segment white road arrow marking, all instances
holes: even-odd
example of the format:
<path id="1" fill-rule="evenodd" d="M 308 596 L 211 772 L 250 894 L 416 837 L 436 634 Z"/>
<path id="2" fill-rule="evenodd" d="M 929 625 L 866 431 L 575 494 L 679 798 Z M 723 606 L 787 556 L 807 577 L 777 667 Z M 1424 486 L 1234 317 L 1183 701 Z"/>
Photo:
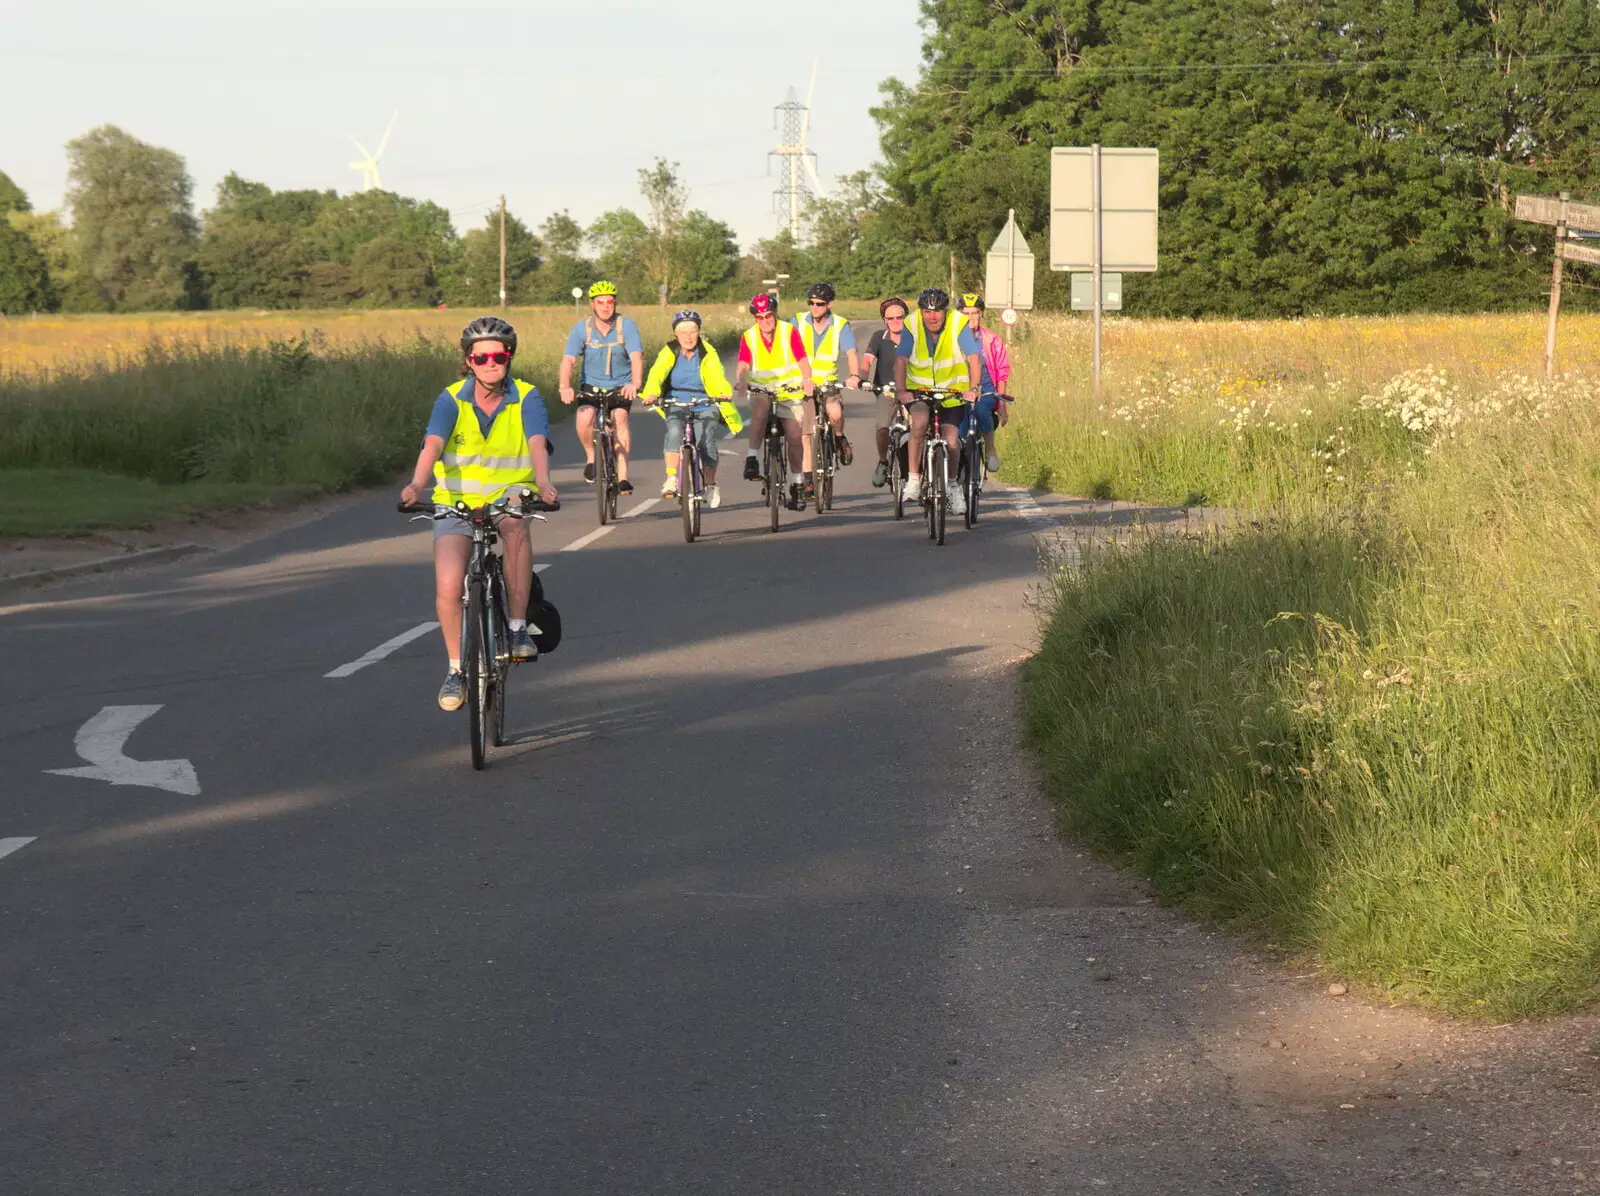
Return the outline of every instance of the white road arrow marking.
<path id="1" fill-rule="evenodd" d="M 35 841 L 35 837 L 9 837 L 0 839 L 0 858 L 3 858 L 17 851 Z"/>
<path id="2" fill-rule="evenodd" d="M 200 789 L 194 768 L 188 759 L 140 761 L 129 758 L 123 751 L 123 745 L 137 726 L 164 707 L 160 705 L 106 706 L 82 726 L 75 736 L 75 747 L 80 757 L 89 762 L 88 766 L 44 771 L 51 774 L 101 780 L 117 786 L 125 785 L 156 788 L 186 795 L 199 795 Z"/>

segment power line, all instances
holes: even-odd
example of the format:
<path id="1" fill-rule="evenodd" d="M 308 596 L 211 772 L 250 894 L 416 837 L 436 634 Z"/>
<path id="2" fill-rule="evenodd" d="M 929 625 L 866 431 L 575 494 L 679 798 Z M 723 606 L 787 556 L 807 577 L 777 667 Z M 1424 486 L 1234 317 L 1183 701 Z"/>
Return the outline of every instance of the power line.
<path id="1" fill-rule="evenodd" d="M 1348 72 L 1375 68 L 1406 69 L 1493 64 L 1497 69 L 1566 63 L 1589 65 L 1600 64 L 1600 52 L 1517 56 L 1482 55 L 1468 58 L 1426 59 L 1297 60 L 1274 62 L 1227 63 L 1191 63 L 1156 65 L 1120 65 L 1091 63 L 1080 60 L 1060 68 L 987 68 L 935 65 L 924 69 L 922 81 L 935 81 L 946 75 L 969 78 L 990 77 L 1064 77 L 1083 74 L 1125 76 L 1201 73 L 1205 72 L 1260 73 L 1303 71 Z"/>

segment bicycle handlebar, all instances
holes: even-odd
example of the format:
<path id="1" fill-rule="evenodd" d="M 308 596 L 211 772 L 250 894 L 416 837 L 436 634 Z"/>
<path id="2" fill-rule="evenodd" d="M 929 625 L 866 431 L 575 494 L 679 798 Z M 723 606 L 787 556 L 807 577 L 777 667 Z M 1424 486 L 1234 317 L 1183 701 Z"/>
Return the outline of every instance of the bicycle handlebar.
<path id="1" fill-rule="evenodd" d="M 512 513 L 511 504 L 503 500 L 497 503 L 490 503 L 478 508 L 471 508 L 463 501 L 453 505 L 428 503 L 397 503 L 397 512 L 404 514 L 428 514 L 435 518 L 442 518 L 450 515 L 481 516 L 487 513 Z M 555 512 L 560 510 L 561 502 L 547 503 L 534 497 L 525 496 L 520 506 L 520 512 L 524 514 L 535 514 L 539 512 Z"/>

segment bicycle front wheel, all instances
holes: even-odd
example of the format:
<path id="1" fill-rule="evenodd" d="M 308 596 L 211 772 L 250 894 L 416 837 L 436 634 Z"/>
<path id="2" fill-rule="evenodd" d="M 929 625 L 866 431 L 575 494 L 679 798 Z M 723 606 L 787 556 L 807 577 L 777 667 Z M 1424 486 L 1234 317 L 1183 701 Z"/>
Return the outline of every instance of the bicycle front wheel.
<path id="1" fill-rule="evenodd" d="M 966 501 L 965 526 L 970 529 L 978 522 L 978 503 L 981 490 L 981 471 L 984 467 L 981 440 L 974 440 L 968 447 L 965 464 L 964 495 Z"/>
<path id="2" fill-rule="evenodd" d="M 770 525 L 770 531 L 776 533 L 780 523 L 780 506 L 786 498 L 786 472 L 784 468 L 782 454 L 787 450 L 783 442 L 779 441 L 776 448 L 770 439 L 767 443 L 767 467 L 766 471 Z"/>
<path id="3" fill-rule="evenodd" d="M 466 630 L 462 667 L 468 690 L 469 738 L 473 768 L 480 771 L 485 767 L 489 726 L 493 646 L 488 633 L 487 595 L 484 580 L 475 579 L 469 582 L 468 600 L 465 612 Z"/>
<path id="4" fill-rule="evenodd" d="M 901 462 L 902 444 L 898 437 L 891 436 L 890 445 L 888 483 L 891 493 L 893 505 L 893 517 L 897 520 L 902 519 L 904 514 L 904 499 L 903 494 L 905 477 Z"/>
<path id="5" fill-rule="evenodd" d="M 612 470 L 609 451 L 609 441 L 602 431 L 595 436 L 595 478 L 594 483 L 597 499 L 599 524 L 603 526 L 607 524 L 612 514 L 611 508 L 612 486 L 611 476 Z"/>
<path id="6" fill-rule="evenodd" d="M 942 546 L 945 542 L 945 531 L 948 490 L 947 468 L 948 454 L 947 446 L 941 441 L 935 446 L 930 474 L 925 483 L 931 487 L 932 502 L 930 508 L 930 534 L 937 544 Z"/>
<path id="7" fill-rule="evenodd" d="M 823 430 L 819 429 L 813 433 L 813 488 L 815 511 L 820 515 L 824 509 L 824 489 L 823 480 L 827 473 L 826 437 Z"/>
<path id="8" fill-rule="evenodd" d="M 838 463 L 837 442 L 830 429 L 826 444 L 825 469 L 818 486 L 820 510 L 832 510 L 834 493 L 834 476 Z"/>
<path id="9" fill-rule="evenodd" d="M 680 450 L 680 459 L 678 475 L 678 490 L 684 537 L 686 542 L 693 543 L 698 530 L 696 517 L 697 505 L 695 500 L 694 451 L 687 446 Z"/>

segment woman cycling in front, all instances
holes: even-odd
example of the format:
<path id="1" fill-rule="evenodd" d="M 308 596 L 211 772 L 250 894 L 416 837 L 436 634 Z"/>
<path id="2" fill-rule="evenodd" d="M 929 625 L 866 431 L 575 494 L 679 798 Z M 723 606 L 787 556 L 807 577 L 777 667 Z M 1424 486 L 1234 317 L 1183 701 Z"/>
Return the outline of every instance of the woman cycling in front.
<path id="1" fill-rule="evenodd" d="M 436 398 L 411 482 L 401 492 L 402 503 L 414 504 L 431 479 L 434 504 L 451 507 L 460 501 L 475 509 L 498 500 L 514 487 L 535 487 L 542 502 L 555 503 L 558 494 L 548 475 L 548 418 L 542 398 L 533 384 L 509 377 L 509 367 L 517 346 L 517 334 L 510 324 L 494 316 L 482 316 L 469 323 L 461 334 L 464 379 L 445 388 Z M 453 514 L 434 521 L 435 607 L 447 651 L 449 671 L 437 697 L 442 710 L 460 709 L 467 697 L 460 656 L 463 587 L 471 548 L 471 528 L 467 521 Z M 514 508 L 497 521 L 510 603 L 511 657 L 520 661 L 537 659 L 538 651 L 527 629 L 526 614 L 532 586 L 531 545 L 528 528 Z"/>
<path id="2" fill-rule="evenodd" d="M 720 492 L 715 482 L 718 455 L 717 428 L 726 421 L 735 434 L 739 430 L 738 415 L 728 400 L 733 393 L 717 351 L 701 338 L 701 316 L 695 310 L 683 310 L 673 315 L 672 328 L 675 339 L 661 348 L 640 393 L 645 405 L 652 406 L 665 396 L 675 405 L 720 401 L 717 409 L 692 412 L 675 406 L 665 411 L 666 429 L 663 450 L 666 471 L 662 497 L 677 497 L 680 480 L 678 476 L 679 454 L 683 444 L 684 420 L 692 418 L 694 439 L 705 477 L 707 503 L 713 510 L 720 506 Z"/>

